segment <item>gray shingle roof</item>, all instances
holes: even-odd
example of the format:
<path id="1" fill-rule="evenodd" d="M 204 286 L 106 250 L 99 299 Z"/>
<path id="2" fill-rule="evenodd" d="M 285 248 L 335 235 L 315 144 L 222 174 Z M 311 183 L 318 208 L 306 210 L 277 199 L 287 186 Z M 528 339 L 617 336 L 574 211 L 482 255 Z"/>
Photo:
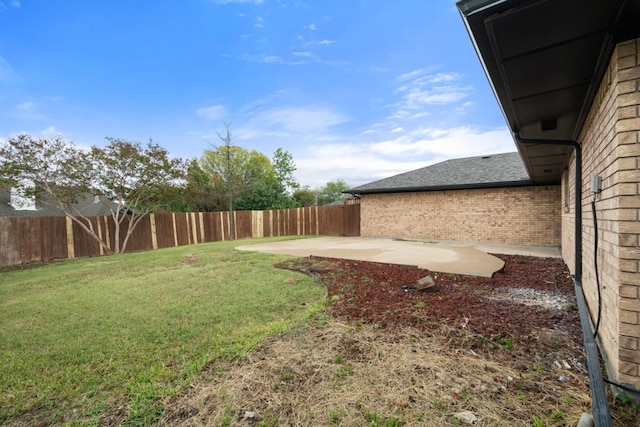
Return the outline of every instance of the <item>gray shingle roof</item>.
<path id="1" fill-rule="evenodd" d="M 356 194 L 436 190 L 520 186 L 524 186 L 532 184 L 518 152 L 507 153 L 448 160 L 443 162 L 352 188 L 345 192 Z"/>
<path id="2" fill-rule="evenodd" d="M 16 210 L 11 204 L 11 196 L 10 190 L 0 189 L 0 217 L 17 216 L 65 216 L 61 210 L 39 200 L 36 201 L 36 210 Z M 75 206 L 84 216 L 101 216 L 110 215 L 110 211 L 101 203 L 95 203 L 93 195 L 88 194 L 79 199 Z M 47 195 L 43 195 L 49 203 L 53 203 L 51 197 Z M 114 206 L 118 207 L 115 203 L 110 202 Z"/>

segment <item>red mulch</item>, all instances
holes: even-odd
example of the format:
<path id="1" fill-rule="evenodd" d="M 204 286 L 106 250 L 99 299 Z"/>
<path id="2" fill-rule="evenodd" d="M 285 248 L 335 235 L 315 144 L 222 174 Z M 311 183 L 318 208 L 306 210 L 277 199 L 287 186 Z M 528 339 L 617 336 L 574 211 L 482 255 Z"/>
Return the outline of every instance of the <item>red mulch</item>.
<path id="1" fill-rule="evenodd" d="M 410 326 L 428 333 L 436 331 L 436 327 L 449 326 L 455 339 L 475 337 L 471 347 L 491 350 L 502 343 L 517 342 L 520 352 L 553 352 L 559 345 L 580 346 L 582 336 L 572 280 L 569 271 L 561 259 L 506 255 L 494 255 L 505 261 L 504 269 L 494 274 L 492 278 L 437 273 L 411 267 L 378 263 L 317 257 L 300 258 L 280 263 L 278 267 L 304 272 L 317 278 L 328 290 L 328 304 L 333 316 L 345 320 L 372 324 L 384 328 Z M 512 289 L 536 291 L 534 299 L 525 304 L 516 298 L 503 298 Z M 434 289 L 424 292 L 410 288 L 427 275 L 435 280 Z M 532 304 L 549 299 L 564 303 L 564 309 Z"/>

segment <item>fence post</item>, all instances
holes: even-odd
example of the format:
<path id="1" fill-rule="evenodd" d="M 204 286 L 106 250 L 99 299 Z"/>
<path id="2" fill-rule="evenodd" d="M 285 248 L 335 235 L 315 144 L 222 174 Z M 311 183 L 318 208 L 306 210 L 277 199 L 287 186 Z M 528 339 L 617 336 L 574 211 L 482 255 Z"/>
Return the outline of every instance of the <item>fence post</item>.
<path id="1" fill-rule="evenodd" d="M 172 213 L 172 222 L 174 241 L 174 247 L 177 247 L 178 245 L 177 229 L 176 220 L 176 214 L 174 213 Z"/>
<path id="2" fill-rule="evenodd" d="M 110 218 L 109 216 L 103 216 L 102 218 L 104 222 L 105 237 L 105 241 L 107 246 L 109 250 L 113 250 L 111 243 L 110 236 L 109 222 Z"/>
<path id="3" fill-rule="evenodd" d="M 225 239 L 225 234 L 224 236 L 225 230 L 224 221 L 223 216 L 224 218 L 224 212 L 218 212 L 217 214 L 219 215 L 220 221 L 220 229 L 221 241 L 224 241 Z"/>
<path id="4" fill-rule="evenodd" d="M 204 213 L 202 212 L 198 212 L 197 214 L 199 218 L 200 230 L 200 236 L 201 238 L 200 243 L 202 243 L 206 242 L 205 230 L 204 221 Z"/>
<path id="5" fill-rule="evenodd" d="M 151 213 L 149 216 L 151 232 L 152 246 L 153 250 L 158 248 L 157 237 L 157 232 L 155 218 L 155 214 Z"/>
<path id="6" fill-rule="evenodd" d="M 189 216 L 190 217 L 191 227 L 191 239 L 190 244 L 197 244 L 198 242 L 197 230 L 197 226 L 194 212 L 191 212 Z"/>
<path id="7" fill-rule="evenodd" d="M 73 222 L 71 218 L 67 216 L 66 219 L 66 226 L 67 246 L 68 258 L 70 259 L 75 258 L 75 248 L 74 243 L 73 226 Z"/>
<path id="8" fill-rule="evenodd" d="M 234 228 L 233 232 L 234 240 L 237 240 L 238 238 L 237 218 L 236 212 L 238 211 L 234 210 L 233 213 L 233 228 Z"/>
<path id="9" fill-rule="evenodd" d="M 263 218 L 264 211 L 258 211 L 252 210 L 251 213 L 252 218 L 251 227 L 252 227 L 251 232 L 251 238 L 260 238 L 264 237 L 264 216 Z"/>

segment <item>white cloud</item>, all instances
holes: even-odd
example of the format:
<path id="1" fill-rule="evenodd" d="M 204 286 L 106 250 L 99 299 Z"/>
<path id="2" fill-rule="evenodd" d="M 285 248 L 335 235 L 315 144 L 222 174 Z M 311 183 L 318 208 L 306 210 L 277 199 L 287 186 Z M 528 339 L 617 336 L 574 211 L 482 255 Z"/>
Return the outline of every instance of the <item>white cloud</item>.
<path id="1" fill-rule="evenodd" d="M 306 57 L 310 58 L 314 58 L 316 57 L 312 52 L 304 51 L 295 51 L 291 53 L 293 56 Z"/>
<path id="2" fill-rule="evenodd" d="M 386 140 L 349 142 L 341 143 L 336 142 L 324 144 L 317 140 L 311 142 L 302 156 L 298 155 L 295 159 L 297 170 L 297 177 L 301 184 L 316 187 L 323 185 L 328 181 L 343 179 L 351 186 L 356 186 L 430 165 L 448 159 L 516 151 L 510 134 L 506 128 L 492 129 L 480 129 L 469 127 L 447 128 L 416 128 Z M 335 141 L 348 140 L 351 138 L 334 135 Z M 379 133 L 365 132 L 360 138 L 373 136 Z"/>
<path id="3" fill-rule="evenodd" d="M 454 158 L 514 151 L 515 147 L 511 135 L 507 129 L 503 128 L 484 131 L 469 127 L 458 127 L 450 129 L 419 128 L 396 138 L 371 144 L 368 148 L 373 152 L 383 156 L 399 158 L 410 156 L 435 156 L 447 158 Z"/>
<path id="4" fill-rule="evenodd" d="M 317 28 L 315 24 L 311 24 L 307 26 L 305 26 L 305 28 L 310 30 L 313 31 L 317 30 Z"/>
<path id="5" fill-rule="evenodd" d="M 394 109 L 388 117 L 394 119 L 414 119 L 429 114 L 424 110 L 432 106 L 454 105 L 459 103 L 469 96 L 473 87 L 457 84 L 463 77 L 457 73 L 429 73 L 429 69 L 419 69 L 397 76 L 395 80 L 400 83 L 394 92 L 400 96 L 399 102 L 391 105 Z"/>
<path id="6" fill-rule="evenodd" d="M 227 54 L 222 55 L 225 57 L 247 62 L 289 65 L 304 65 L 312 63 L 317 64 L 322 64 L 330 66 L 344 66 L 344 62 L 329 60 L 324 60 L 313 51 L 313 47 L 318 47 L 316 46 L 322 42 L 313 41 L 301 43 L 300 49 L 292 50 L 289 55 L 281 55 L 261 53 L 260 54 L 244 53 L 239 55 Z M 370 68 L 368 71 L 382 72 L 387 70 L 379 68 Z"/>
<path id="7" fill-rule="evenodd" d="M 316 39 L 304 41 L 302 37 L 299 37 L 297 40 L 303 44 L 301 44 L 303 48 L 314 48 L 319 46 L 322 47 L 326 47 L 337 43 L 339 41 L 335 40 L 324 39 L 318 40 Z"/>
<path id="8" fill-rule="evenodd" d="M 55 128 L 55 126 L 48 126 L 48 127 L 44 129 L 39 132 L 43 137 L 60 136 L 62 136 L 62 133 Z"/>
<path id="9" fill-rule="evenodd" d="M 25 102 L 18 104 L 15 108 L 20 111 L 33 111 L 35 108 L 35 104 L 32 102 Z"/>
<path id="10" fill-rule="evenodd" d="M 369 67 L 357 68 L 353 70 L 357 72 L 370 73 L 386 73 L 390 70 L 389 69 L 384 67 L 378 66 L 367 66 Z"/>
<path id="11" fill-rule="evenodd" d="M 211 105 L 213 106 L 201 108 L 196 111 L 197 115 L 207 120 L 218 120 L 227 116 L 227 110 L 225 106 L 221 105 Z"/>
<path id="12" fill-rule="evenodd" d="M 441 86 L 439 87 L 435 87 L 430 90 L 421 90 L 417 88 L 410 89 L 404 97 L 405 105 L 410 109 L 415 109 L 424 104 L 447 104 L 454 103 L 468 97 L 468 88 L 460 88 L 453 86 Z"/>
<path id="13" fill-rule="evenodd" d="M 297 170 L 296 175 L 301 185 L 308 185 L 313 188 L 320 187 L 328 182 L 343 179 L 352 187 L 425 166 L 424 162 L 411 162 L 387 159 L 362 150 L 362 146 L 355 144 L 328 144 L 324 145 L 316 145 L 308 147 L 308 156 L 301 159 L 295 159 Z"/>
<path id="14" fill-rule="evenodd" d="M 458 73 L 438 73 L 438 74 L 426 76 L 425 80 L 429 83 L 436 83 L 451 82 L 457 80 L 461 77 Z"/>
<path id="15" fill-rule="evenodd" d="M 19 117 L 20 119 L 44 121 L 45 120 L 50 120 L 50 118 L 40 112 L 36 103 L 31 101 L 26 101 L 15 105 L 11 114 L 16 117 Z"/>
<path id="16" fill-rule="evenodd" d="M 15 72 L 11 66 L 5 59 L 0 56 L 0 83 L 12 83 L 20 79 L 19 75 Z M 1 12 L 1 7 L 0 10 Z"/>
<path id="17" fill-rule="evenodd" d="M 260 137 L 260 135 L 277 135 L 281 137 L 289 137 L 312 134 L 321 135 L 330 128 L 348 121 L 348 117 L 327 107 L 319 106 L 311 106 L 307 107 L 278 107 L 250 113 L 250 117 L 246 125 L 237 132 L 239 138 L 246 139 Z"/>
<path id="18" fill-rule="evenodd" d="M 273 63 L 286 63 L 284 59 L 279 56 L 274 55 L 256 54 L 255 55 L 249 54 L 244 54 L 240 56 L 235 58 L 243 61 L 250 62 Z M 232 57 L 234 56 L 229 56 Z"/>
<path id="19" fill-rule="evenodd" d="M 423 69 L 419 69 L 411 72 L 405 73 L 400 75 L 396 77 L 396 80 L 401 81 L 413 80 L 422 75 L 427 71 Z"/>
<path id="20" fill-rule="evenodd" d="M 9 6 L 14 8 L 18 8 L 22 6 L 21 5 L 20 1 L 16 0 L 13 0 L 9 2 Z M 4 12 L 7 9 L 7 5 L 5 1 L 0 1 L 0 13 Z"/>

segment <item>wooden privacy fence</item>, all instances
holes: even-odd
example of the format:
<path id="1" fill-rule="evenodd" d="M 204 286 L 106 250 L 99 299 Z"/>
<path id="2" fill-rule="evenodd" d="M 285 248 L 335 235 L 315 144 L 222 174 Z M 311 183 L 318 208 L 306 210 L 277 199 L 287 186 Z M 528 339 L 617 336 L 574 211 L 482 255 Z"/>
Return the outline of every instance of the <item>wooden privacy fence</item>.
<path id="1" fill-rule="evenodd" d="M 0 217 L 0 266 L 82 257 L 104 255 L 104 248 L 69 218 L 63 216 L 49 217 L 26 217 Z M 233 211 L 235 239 L 304 235 L 360 236 L 360 204 L 345 204 L 337 206 L 327 206 L 265 211 Z M 126 252 L 148 250 L 209 242 L 229 240 L 228 226 L 229 222 L 229 212 L 199 212 L 195 213 L 168 213 L 148 215 L 138 224 L 128 242 Z M 110 247 L 114 247 L 114 224 L 109 216 L 90 218 L 98 235 L 110 242 Z M 126 223 L 121 226 L 121 241 L 126 233 Z"/>

